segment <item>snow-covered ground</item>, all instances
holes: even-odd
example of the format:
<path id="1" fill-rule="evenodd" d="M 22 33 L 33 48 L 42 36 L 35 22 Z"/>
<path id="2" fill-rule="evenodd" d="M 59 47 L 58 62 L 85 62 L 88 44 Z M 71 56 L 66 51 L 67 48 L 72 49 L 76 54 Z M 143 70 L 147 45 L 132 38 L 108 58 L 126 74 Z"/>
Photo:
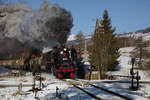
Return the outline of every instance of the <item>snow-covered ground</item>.
<path id="1" fill-rule="evenodd" d="M 7 74 L 11 71 L 10 70 L 4 67 L 0 66 L 0 76 L 3 75 Z"/>
<path id="2" fill-rule="evenodd" d="M 42 91 L 37 92 L 37 96 L 39 99 L 40 100 L 66 100 L 67 98 L 70 100 L 94 100 L 93 98 L 84 93 L 78 89 L 66 83 L 56 79 L 56 78 L 51 75 L 47 74 L 41 74 L 43 75 L 41 76 L 46 78 L 46 80 L 42 82 Z M 92 83 L 102 87 L 116 92 L 134 99 L 137 100 L 148 100 L 148 99 L 143 97 L 144 95 L 145 94 L 141 91 L 130 91 L 129 88 L 130 84 L 126 83 L 106 83 L 102 81 L 94 80 L 96 81 L 89 81 Z M 18 87 L 5 87 L 1 88 L 0 89 L 0 100 L 35 100 L 35 93 L 28 91 L 33 87 L 24 87 L 22 88 L 22 92 L 19 96 L 18 91 Z M 32 74 L 30 73 L 26 73 L 28 74 L 24 77 L 14 77 L 4 78 L 0 78 L 0 82 L 1 86 L 3 84 L 20 84 L 18 83 L 27 84 L 32 84 Z M 108 93 L 101 90 L 97 90 L 88 86 L 83 86 L 85 85 L 81 86 L 81 87 L 102 98 L 105 100 L 122 100 L 122 99 L 113 95 Z M 61 96 L 56 98 L 56 89 L 58 86 L 58 92 Z M 107 81 L 111 81 L 109 80 L 104 80 Z"/>
<path id="3" fill-rule="evenodd" d="M 42 78 L 43 77 L 47 79 L 42 82 L 42 91 L 37 92 L 37 97 L 41 100 L 67 100 L 65 99 L 69 98 L 69 100 L 91 100 L 92 98 L 86 94 L 77 89 L 70 85 L 69 85 L 66 83 L 55 78 L 53 75 L 49 74 L 42 74 Z M 32 89 L 32 87 L 24 87 L 22 88 L 22 92 L 19 96 L 18 91 L 18 87 L 0 87 L 0 100 L 35 100 L 35 93 L 34 93 L 28 90 Z M 0 78 L 0 85 L 16 85 L 21 83 L 24 84 L 32 84 L 33 82 L 33 78 L 31 73 L 27 73 L 26 76 L 22 77 L 8 77 Z M 56 88 L 58 88 L 58 93 L 62 96 L 56 97 Z M 38 87 L 38 82 L 37 80 L 37 86 L 35 87 Z"/>
<path id="4" fill-rule="evenodd" d="M 42 76 L 45 80 L 42 81 L 42 90 L 37 92 L 37 96 L 39 99 L 40 100 L 68 100 L 66 99 L 73 100 L 94 100 L 94 99 L 73 86 L 66 83 L 57 79 L 52 75 L 47 73 L 43 73 Z M 148 97 L 150 97 L 150 85 L 146 84 L 140 84 L 140 89 L 137 91 L 131 91 L 129 88 L 131 84 L 129 83 L 118 83 L 116 82 L 112 83 L 108 83 L 109 81 L 113 81 L 111 80 L 90 80 L 92 81 L 87 81 L 102 87 L 113 91 L 118 93 L 129 97 L 136 100 L 149 100 Z M 33 88 L 31 86 L 29 87 L 23 87 L 22 90 L 21 94 L 18 93 L 18 87 L 0 87 L 0 100 L 35 100 L 35 93 L 28 91 Z M 7 74 L 11 71 L 7 69 L 6 69 L 1 66 L 0 69 L 0 86 L 3 85 L 17 85 L 21 83 L 24 84 L 32 84 L 33 82 L 33 78 L 32 73 L 28 72 L 27 72 L 25 76 L 20 77 L 8 76 L 7 78 L 6 74 Z M 110 72 L 107 74 L 116 75 L 130 75 L 130 68 L 132 67 L 130 63 L 131 60 L 130 53 L 134 48 L 135 47 L 129 47 L 127 48 L 121 48 L 120 51 L 121 56 L 118 60 L 120 61 L 120 64 L 115 68 L 119 70 L 114 72 Z M 105 100 L 122 100 L 122 99 L 113 95 L 108 93 L 101 90 L 98 90 L 86 85 L 87 86 L 81 86 L 81 87 L 104 99 Z M 139 73 L 141 76 L 141 80 L 144 81 L 150 81 L 150 77 L 148 75 L 146 71 L 139 71 Z M 117 80 L 125 81 L 126 80 L 131 80 L 127 78 L 118 78 Z M 59 97 L 56 97 L 56 88 L 58 88 L 58 91 Z M 5 78 L 1 76 L 5 74 Z"/>
<path id="5" fill-rule="evenodd" d="M 132 67 L 130 61 L 131 61 L 131 57 L 129 56 L 131 56 L 130 52 L 135 49 L 133 48 L 135 47 L 130 47 L 126 48 L 122 48 L 119 50 L 120 54 L 121 54 L 119 58 L 118 57 L 119 64 L 116 68 L 116 70 L 119 70 L 114 72 L 109 72 L 109 74 L 114 75 L 126 75 L 126 76 L 130 75 L 130 70 Z"/>
<path id="6" fill-rule="evenodd" d="M 131 61 L 132 57 L 131 59 L 131 53 L 134 49 L 136 47 L 125 47 L 127 48 L 122 48 L 119 50 L 121 55 L 118 59 L 119 63 L 119 65 L 115 68 L 119 71 L 109 72 L 108 73 L 108 74 L 113 75 L 119 75 L 130 76 L 130 69 L 132 68 Z M 150 85 L 148 84 L 143 84 L 139 85 L 141 86 L 139 91 L 142 93 L 144 93 L 143 95 L 147 97 L 150 97 Z M 148 71 L 138 70 L 134 70 L 134 72 L 137 72 L 138 71 L 141 78 L 140 82 L 141 81 L 150 81 L 150 77 L 148 73 L 150 72 Z M 130 80 L 131 82 L 131 79 L 127 78 L 118 77 L 118 80 Z M 137 67 L 139 66 L 135 66 L 133 67 Z"/>
<path id="7" fill-rule="evenodd" d="M 109 72 L 109 74 L 114 75 L 122 75 L 129 76 L 130 74 L 130 69 L 132 68 L 131 61 L 132 57 L 131 59 L 131 53 L 134 49 L 136 47 L 128 47 L 124 48 L 121 48 L 119 51 L 121 55 L 118 59 L 119 63 L 120 64 L 116 67 L 116 71 L 117 70 L 119 71 Z M 141 81 L 150 81 L 150 77 L 146 71 L 136 70 L 135 71 L 135 72 L 139 71 L 139 75 L 141 76 Z M 139 66 L 135 65 L 134 64 L 134 69 L 136 66 L 136 68 Z"/>

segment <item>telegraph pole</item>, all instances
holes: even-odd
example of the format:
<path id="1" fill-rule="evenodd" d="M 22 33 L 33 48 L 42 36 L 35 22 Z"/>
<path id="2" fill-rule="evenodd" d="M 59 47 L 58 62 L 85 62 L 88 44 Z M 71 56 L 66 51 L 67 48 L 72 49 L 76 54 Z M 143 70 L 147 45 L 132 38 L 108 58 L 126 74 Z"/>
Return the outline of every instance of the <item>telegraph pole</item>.
<path id="1" fill-rule="evenodd" d="M 87 51 L 87 40 L 85 38 L 85 51 Z"/>
<path id="2" fill-rule="evenodd" d="M 99 79 L 101 79 L 102 71 L 103 70 L 101 64 L 101 43 L 99 43 L 98 48 L 98 56 L 99 62 L 98 60 L 99 65 L 98 63 L 99 67 L 98 65 L 99 75 Z M 101 40 L 100 39 L 100 27 L 98 18 L 97 17 L 96 22 L 94 34 L 96 34 L 97 37 L 98 35 L 98 40 Z M 100 42 L 101 41 L 99 41 L 99 42 Z"/>

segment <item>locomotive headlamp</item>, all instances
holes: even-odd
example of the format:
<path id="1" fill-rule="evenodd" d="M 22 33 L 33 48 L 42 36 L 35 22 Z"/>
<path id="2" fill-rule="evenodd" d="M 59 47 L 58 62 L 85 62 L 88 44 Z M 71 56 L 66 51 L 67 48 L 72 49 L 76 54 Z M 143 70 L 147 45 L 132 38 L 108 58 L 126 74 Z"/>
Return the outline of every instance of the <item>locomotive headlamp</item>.
<path id="1" fill-rule="evenodd" d="M 68 49 L 64 48 L 64 52 L 65 51 Z"/>
<path id="2" fill-rule="evenodd" d="M 63 54 L 63 51 L 61 51 L 60 54 Z"/>

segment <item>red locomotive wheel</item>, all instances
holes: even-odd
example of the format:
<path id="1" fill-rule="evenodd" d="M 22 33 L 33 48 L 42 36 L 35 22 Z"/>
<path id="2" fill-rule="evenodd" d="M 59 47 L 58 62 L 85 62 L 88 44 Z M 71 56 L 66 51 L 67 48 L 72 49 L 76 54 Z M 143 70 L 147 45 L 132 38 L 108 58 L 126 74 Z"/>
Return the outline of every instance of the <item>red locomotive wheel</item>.
<path id="1" fill-rule="evenodd" d="M 72 69 L 68 69 L 68 72 L 72 72 Z"/>
<path id="2" fill-rule="evenodd" d="M 58 78 L 62 78 L 64 76 L 62 74 L 58 73 Z"/>
<path id="3" fill-rule="evenodd" d="M 73 77 L 76 75 L 74 73 L 70 73 L 70 77 L 74 78 Z"/>
<path id="4" fill-rule="evenodd" d="M 66 69 L 62 69 L 62 72 L 66 72 L 67 70 Z"/>

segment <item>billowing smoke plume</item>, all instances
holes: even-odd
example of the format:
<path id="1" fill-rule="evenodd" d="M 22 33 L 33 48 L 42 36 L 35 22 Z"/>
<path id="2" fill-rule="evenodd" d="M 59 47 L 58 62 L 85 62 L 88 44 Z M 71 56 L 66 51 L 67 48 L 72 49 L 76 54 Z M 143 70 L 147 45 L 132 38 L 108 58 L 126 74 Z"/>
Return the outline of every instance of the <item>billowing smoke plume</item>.
<path id="1" fill-rule="evenodd" d="M 25 3 L 21 3 L 4 6 L 0 6 L 0 43 L 2 48 L 6 48 L 6 50 L 11 47 L 9 44 L 9 46 L 1 43 L 4 43 L 11 42 L 8 40 L 16 41 L 12 43 L 17 43 L 20 45 L 10 44 L 13 45 L 12 47 L 17 50 L 18 47 L 15 46 L 23 46 L 23 48 L 30 47 L 39 48 L 37 49 L 42 49 L 45 47 L 52 47 L 57 44 L 60 43 L 64 43 L 70 33 L 70 31 L 73 25 L 73 19 L 71 13 L 62 8 L 61 8 L 57 5 L 52 5 L 49 3 L 45 1 L 41 4 L 41 5 L 40 9 L 36 11 L 34 10 L 26 4 Z M 0 54 L 2 52 L 1 48 L 0 50 Z"/>

